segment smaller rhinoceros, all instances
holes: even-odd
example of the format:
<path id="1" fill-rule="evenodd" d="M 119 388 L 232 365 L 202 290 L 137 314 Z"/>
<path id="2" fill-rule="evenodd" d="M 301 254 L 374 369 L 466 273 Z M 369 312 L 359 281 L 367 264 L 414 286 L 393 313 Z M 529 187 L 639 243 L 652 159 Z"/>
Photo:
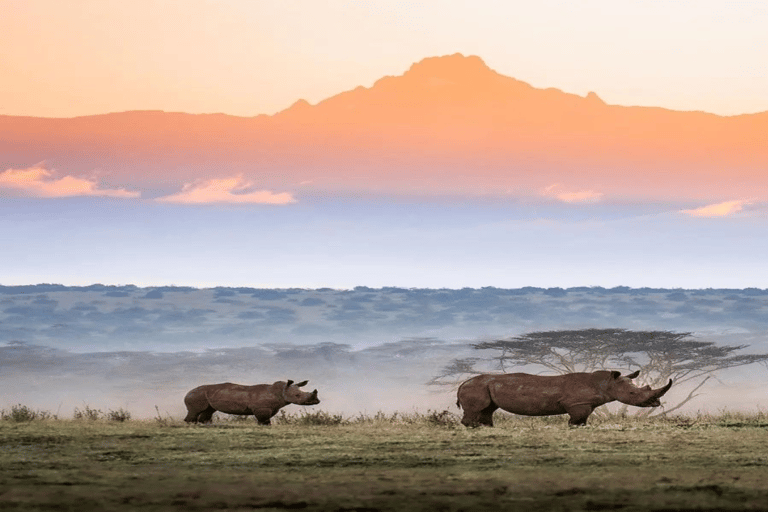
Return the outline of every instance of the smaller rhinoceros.
<path id="1" fill-rule="evenodd" d="M 307 380 L 295 384 L 292 380 L 249 386 L 230 383 L 203 385 L 193 389 L 185 396 L 184 401 L 188 411 L 185 422 L 210 422 L 214 412 L 218 411 L 229 414 L 238 415 L 254 415 L 260 425 L 271 425 L 270 418 L 276 414 L 281 408 L 291 403 L 301 405 L 314 405 L 320 403 L 316 388 L 312 393 L 298 389 L 307 384 Z"/>
<path id="2" fill-rule="evenodd" d="M 597 371 L 590 373 L 575 373 L 553 376 L 532 375 L 523 373 L 478 375 L 460 384 L 457 395 L 457 406 L 464 409 L 464 415 L 461 421 L 465 426 L 493 426 L 492 417 L 494 411 L 500 408 L 505 411 L 521 415 L 538 416 L 570 414 L 569 426 L 585 425 L 588 417 L 596 407 L 617 400 L 625 404 L 641 407 L 656 407 L 661 405 L 659 399 L 671 388 L 672 380 L 664 387 L 654 390 L 650 386 L 636 387 L 630 380 L 639 376 L 639 371 L 622 377 L 619 371 Z"/>

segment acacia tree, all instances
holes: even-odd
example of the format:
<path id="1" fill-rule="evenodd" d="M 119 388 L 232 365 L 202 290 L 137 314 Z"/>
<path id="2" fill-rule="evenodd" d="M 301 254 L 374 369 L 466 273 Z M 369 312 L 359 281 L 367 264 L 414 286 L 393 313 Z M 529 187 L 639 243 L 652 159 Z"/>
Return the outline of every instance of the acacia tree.
<path id="1" fill-rule="evenodd" d="M 690 332 L 654 331 L 636 331 L 614 328 L 533 332 L 514 337 L 471 344 L 475 350 L 492 351 L 489 356 L 455 359 L 443 368 L 442 372 L 431 380 L 431 384 L 454 385 L 472 375 L 492 371 L 510 372 L 513 368 L 526 367 L 546 373 L 564 374 L 574 372 L 589 372 L 598 370 L 639 369 L 641 373 L 638 382 L 656 388 L 673 378 L 676 387 L 687 382 L 693 387 L 680 402 L 665 410 L 665 414 L 678 409 L 698 395 L 699 389 L 717 372 L 730 368 L 768 361 L 768 354 L 735 354 L 748 345 L 733 345 L 719 346 L 712 342 L 693 340 Z M 644 410 L 640 415 L 649 415 L 652 410 Z"/>

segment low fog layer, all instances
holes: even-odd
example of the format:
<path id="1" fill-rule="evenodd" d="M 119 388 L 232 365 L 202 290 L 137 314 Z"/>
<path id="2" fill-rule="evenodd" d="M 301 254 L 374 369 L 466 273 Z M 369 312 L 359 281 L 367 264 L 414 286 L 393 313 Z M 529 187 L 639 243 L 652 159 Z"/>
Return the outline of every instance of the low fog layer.
<path id="1" fill-rule="evenodd" d="M 179 419 L 185 413 L 182 401 L 185 392 L 199 384 L 228 381 L 249 384 L 286 380 L 310 380 L 308 389 L 318 388 L 322 403 L 312 408 L 352 415 L 359 413 L 447 409 L 457 413 L 454 388 L 426 385 L 451 359 L 481 355 L 469 343 L 533 331 L 589 327 L 689 331 L 700 340 L 732 345 L 750 345 L 743 353 L 768 353 L 768 292 L 763 290 L 679 290 L 618 288 L 425 290 L 400 288 L 337 290 L 226 288 L 200 289 L 176 287 L 155 288 L 39 285 L 0 287 L 0 381 L 3 391 L 0 409 L 19 403 L 70 417 L 74 408 L 127 409 L 137 417 L 155 416 L 157 409 Z M 720 382 L 710 381 L 687 407 L 687 411 L 754 410 L 768 406 L 765 396 L 768 373 L 764 366 L 754 365 L 718 374 Z M 665 401 L 672 403 L 686 391 L 673 387 Z M 299 406 L 288 406 L 287 411 L 299 411 Z"/>

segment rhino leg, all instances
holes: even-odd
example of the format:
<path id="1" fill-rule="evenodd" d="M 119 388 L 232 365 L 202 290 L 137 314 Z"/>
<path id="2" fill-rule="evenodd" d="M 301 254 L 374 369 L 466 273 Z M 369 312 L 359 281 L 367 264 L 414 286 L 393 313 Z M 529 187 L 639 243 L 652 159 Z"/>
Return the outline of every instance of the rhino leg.
<path id="1" fill-rule="evenodd" d="M 189 410 L 187 415 L 184 419 L 185 422 L 191 423 L 195 423 L 199 422 L 201 423 L 210 422 L 215 409 L 210 406 L 202 411 L 194 410 Z"/>
<path id="2" fill-rule="evenodd" d="M 256 409 L 253 413 L 259 425 L 271 425 L 270 419 L 273 415 L 271 409 Z"/>
<path id="3" fill-rule="evenodd" d="M 461 422 L 464 425 L 468 427 L 476 427 L 480 426 L 480 415 L 478 412 L 465 410 Z"/>
<path id="4" fill-rule="evenodd" d="M 491 404 L 480 412 L 479 419 L 479 423 L 484 426 L 493 427 L 493 414 L 498 408 L 495 403 L 491 403 Z"/>
<path id="5" fill-rule="evenodd" d="M 461 423 L 468 427 L 477 427 L 481 425 L 492 426 L 492 414 L 498 407 L 491 398 L 487 385 L 483 383 L 478 383 L 473 379 L 461 385 L 457 394 L 457 406 L 464 411 L 463 417 Z"/>
<path id="6" fill-rule="evenodd" d="M 491 427 L 493 426 L 492 416 L 494 412 L 498 407 L 495 403 L 491 403 L 484 408 L 479 410 L 475 408 L 468 409 L 464 407 L 464 414 L 461 423 L 468 427 L 488 426 Z"/>
<path id="7" fill-rule="evenodd" d="M 186 422 L 202 422 L 209 421 L 215 409 L 211 407 L 204 393 L 200 389 L 195 389 L 186 395 L 184 400 L 188 413 L 184 420 Z"/>
<path id="8" fill-rule="evenodd" d="M 211 422 L 213 414 L 217 410 L 210 406 L 198 414 L 197 418 L 197 422 L 203 423 L 207 423 Z"/>
<path id="9" fill-rule="evenodd" d="M 571 426 L 582 426 L 586 425 L 587 419 L 592 412 L 593 411 L 593 407 L 589 405 L 574 405 L 566 408 L 566 412 L 570 415 L 569 424 Z"/>

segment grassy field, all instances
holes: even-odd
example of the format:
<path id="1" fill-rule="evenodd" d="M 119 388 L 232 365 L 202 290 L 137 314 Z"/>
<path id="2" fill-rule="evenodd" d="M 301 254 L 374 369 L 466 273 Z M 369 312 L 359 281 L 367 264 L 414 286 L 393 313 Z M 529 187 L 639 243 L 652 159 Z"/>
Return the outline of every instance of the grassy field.
<path id="1" fill-rule="evenodd" d="M 451 413 L 412 414 L 349 418 L 322 413 L 277 416 L 270 428 L 222 417 L 209 426 L 188 425 L 166 417 L 139 421 L 119 416 L 80 415 L 79 419 L 63 420 L 40 414 L 33 418 L 14 417 L 6 410 L 0 423 L 0 510 L 233 510 L 438 511 L 527 510 L 768 510 L 768 414 L 659 418 L 642 420 L 590 417 L 590 427 L 567 428 L 566 417 L 520 418 L 496 414 L 496 428 L 465 429 Z"/>

